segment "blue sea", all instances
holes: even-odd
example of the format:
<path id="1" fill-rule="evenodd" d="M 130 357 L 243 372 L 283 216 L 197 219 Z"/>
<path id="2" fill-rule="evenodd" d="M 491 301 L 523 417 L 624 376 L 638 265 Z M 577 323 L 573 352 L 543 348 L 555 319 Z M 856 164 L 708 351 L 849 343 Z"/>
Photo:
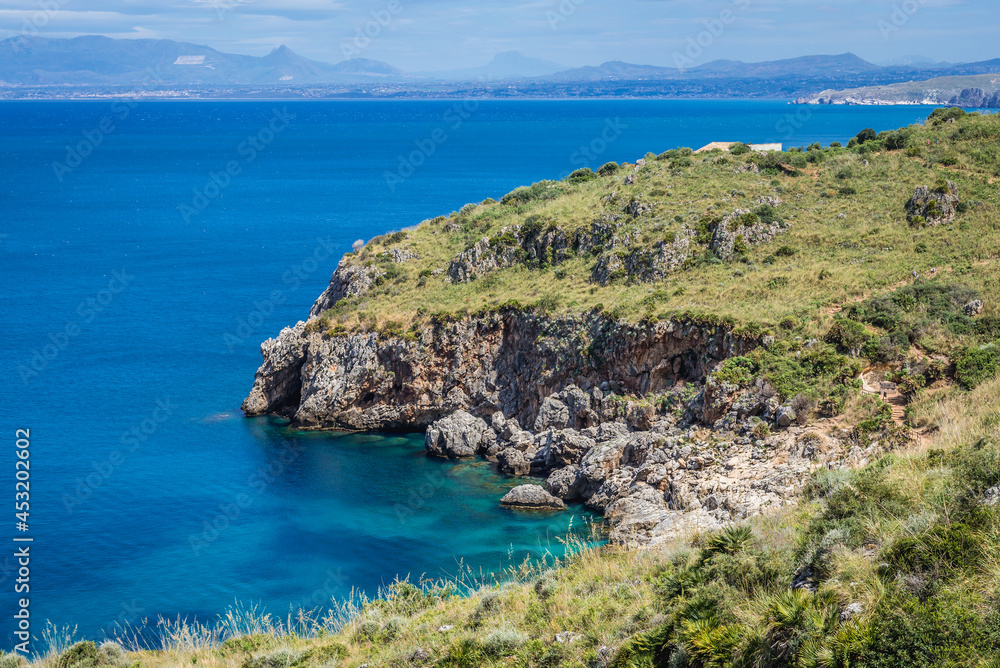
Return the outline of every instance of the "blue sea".
<path id="1" fill-rule="evenodd" d="M 697 147 L 712 141 L 782 142 L 789 146 L 846 141 L 863 128 L 891 129 L 925 119 L 929 107 L 799 107 L 776 101 L 118 101 L 0 101 L 0 305 L 2 332 L 0 419 L 8 468 L 0 498 L 0 532 L 1 648 L 13 647 L 17 599 L 29 596 L 32 634 L 40 637 L 46 620 L 94 639 L 159 616 L 213 621 L 235 602 L 259 605 L 278 615 L 345 597 L 354 589 L 371 593 L 398 577 L 435 578 L 496 571 L 524 559 L 560 553 L 567 531 L 579 531 L 591 517 L 580 506 L 559 514 L 513 513 L 496 504 L 513 482 L 481 462 L 445 462 L 425 457 L 422 434 L 297 434 L 273 419 L 245 419 L 238 410 L 260 362 L 259 343 L 305 316 L 351 242 L 404 227 L 531 182 L 679 146 Z M 30 430 L 30 506 L 26 532 L 16 529 L 14 460 L 17 429 Z M 30 545 L 30 594 L 17 594 L 16 546 Z"/>

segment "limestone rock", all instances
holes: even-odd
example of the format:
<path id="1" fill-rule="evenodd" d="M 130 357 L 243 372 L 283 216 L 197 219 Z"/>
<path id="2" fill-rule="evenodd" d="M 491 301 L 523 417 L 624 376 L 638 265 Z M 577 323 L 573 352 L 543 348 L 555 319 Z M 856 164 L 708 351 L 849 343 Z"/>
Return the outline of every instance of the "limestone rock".
<path id="1" fill-rule="evenodd" d="M 602 512 L 612 504 L 628 495 L 632 489 L 635 476 L 635 469 L 628 467 L 613 470 L 608 474 L 595 492 L 587 498 L 586 503 L 589 507 L 602 511 Z"/>
<path id="2" fill-rule="evenodd" d="M 652 212 L 653 208 L 651 204 L 634 199 L 629 202 L 624 209 L 627 214 L 634 217 L 639 217 L 651 212 Z"/>
<path id="3" fill-rule="evenodd" d="M 428 429 L 425 436 L 425 448 L 433 456 L 454 458 L 473 457 L 490 442 L 484 437 L 488 430 L 492 436 L 492 429 L 482 420 L 460 409 L 452 414 L 433 423 Z"/>
<path id="4" fill-rule="evenodd" d="M 316 317 L 342 299 L 364 295 L 373 288 L 384 274 L 382 270 L 376 266 L 367 266 L 360 264 L 355 264 L 346 257 L 340 263 L 331 278 L 330 284 L 313 305 L 310 311 L 310 317 Z"/>
<path id="5" fill-rule="evenodd" d="M 706 424 L 713 424 L 727 413 L 732 405 L 739 387 L 735 385 L 718 381 L 710 375 L 706 380 L 704 389 L 703 404 L 701 408 L 701 421 Z"/>
<path id="6" fill-rule="evenodd" d="M 956 213 L 956 207 L 959 203 L 959 196 L 957 186 L 950 180 L 941 188 L 932 189 L 926 186 L 917 187 L 914 194 L 905 206 L 908 221 L 912 223 L 916 221 L 918 216 L 922 217 L 926 224 L 934 226 L 954 220 Z"/>
<path id="7" fill-rule="evenodd" d="M 574 430 L 567 429 L 559 431 L 554 431 L 549 435 L 547 446 L 548 447 L 546 464 L 549 468 L 578 464 L 582 458 L 595 444 L 594 440 Z"/>
<path id="8" fill-rule="evenodd" d="M 627 425 L 621 422 L 605 422 L 598 427 L 596 440 L 600 443 L 618 439 L 623 439 L 628 437 L 630 432 Z"/>
<path id="9" fill-rule="evenodd" d="M 967 316 L 972 317 L 978 316 L 984 310 L 984 304 L 981 300 L 977 299 L 970 302 L 964 306 L 964 312 Z"/>
<path id="10" fill-rule="evenodd" d="M 984 505 L 995 506 L 1000 504 L 1000 485 L 996 485 L 984 491 L 984 498 L 983 503 Z"/>
<path id="11" fill-rule="evenodd" d="M 506 426 L 507 422 L 506 418 L 502 412 L 496 410 L 491 417 L 491 426 L 498 435 L 502 434 Z"/>
<path id="12" fill-rule="evenodd" d="M 567 427 L 569 420 L 569 408 L 561 401 L 552 397 L 548 397 L 542 403 L 534 424 L 534 428 L 536 432 L 543 431 L 547 429 L 563 429 Z"/>
<path id="13" fill-rule="evenodd" d="M 769 242 L 786 228 L 785 224 L 778 220 L 767 222 L 762 220 L 755 214 L 748 209 L 736 209 L 715 226 L 710 244 L 710 248 L 721 258 L 728 259 L 740 251 L 740 247 L 749 247 Z"/>
<path id="14" fill-rule="evenodd" d="M 563 509 L 567 506 L 562 500 L 550 494 L 542 487 L 538 485 L 529 484 L 516 487 L 506 494 L 501 500 L 501 505 L 509 507 L 531 509 Z"/>
<path id="15" fill-rule="evenodd" d="M 509 447 L 500 451 L 497 455 L 497 459 L 500 471 L 505 474 L 515 476 L 525 476 L 530 474 L 532 458 L 524 451 Z"/>
<path id="16" fill-rule="evenodd" d="M 779 428 L 788 428 L 796 419 L 796 412 L 789 406 L 781 406 L 777 411 L 775 417 L 775 422 Z"/>
<path id="17" fill-rule="evenodd" d="M 552 495 L 565 500 L 573 499 L 578 497 L 579 483 L 579 466 L 567 466 L 555 470 L 551 473 L 546 480 L 546 488 Z"/>
<path id="18" fill-rule="evenodd" d="M 584 498 L 589 498 L 598 491 L 610 472 L 619 467 L 623 451 L 626 445 L 625 440 L 618 440 L 597 445 L 586 454 L 581 463 L 579 494 Z"/>
<path id="19" fill-rule="evenodd" d="M 454 258 L 450 264 L 448 274 L 453 283 L 465 283 L 497 270 L 513 266 L 517 263 L 518 256 L 515 249 L 502 245 L 495 247 L 491 246 L 489 237 L 484 237 Z"/>
<path id="20" fill-rule="evenodd" d="M 844 623 L 856 618 L 863 614 L 864 610 L 863 604 L 857 602 L 848 604 L 840 614 L 839 617 L 840 622 Z"/>
<path id="21" fill-rule="evenodd" d="M 300 321 L 297 325 L 282 330 L 276 338 L 267 340 L 261 344 L 261 353 L 264 358 L 264 362 L 257 372 L 252 392 L 243 403 L 242 408 L 246 415 L 251 416 L 283 412 L 297 408 L 299 395 L 302 382 L 301 371 L 306 359 L 307 343 L 304 337 L 305 323 Z"/>

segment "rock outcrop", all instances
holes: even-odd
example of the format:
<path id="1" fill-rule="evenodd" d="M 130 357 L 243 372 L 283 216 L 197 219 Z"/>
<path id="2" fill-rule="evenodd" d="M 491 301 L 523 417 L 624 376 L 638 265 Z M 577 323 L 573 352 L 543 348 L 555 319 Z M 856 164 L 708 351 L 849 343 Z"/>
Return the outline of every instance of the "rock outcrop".
<path id="1" fill-rule="evenodd" d="M 959 202 L 959 196 L 957 187 L 951 180 L 932 189 L 926 186 L 917 187 L 912 198 L 906 203 L 907 220 L 911 223 L 917 223 L 922 222 L 928 225 L 935 226 L 954 220 Z"/>
<path id="2" fill-rule="evenodd" d="M 582 428 L 619 409 L 604 394 L 611 389 L 622 395 L 643 396 L 670 388 L 680 380 L 701 379 L 717 362 L 759 346 L 759 338 L 736 335 L 725 327 L 667 321 L 643 324 L 620 323 L 596 312 L 564 318 L 510 311 L 423 326 L 416 337 L 403 338 L 366 331 L 332 337 L 301 324 L 262 344 L 263 363 L 243 408 L 248 415 L 287 414 L 301 428 L 370 430 L 426 428 L 435 421 L 462 409 L 485 419 L 498 411 L 534 428 L 547 398 L 554 395 L 567 411 L 550 402 L 538 427 L 570 426 Z M 556 395 L 573 384 L 578 388 L 573 395 Z M 630 418 L 641 422 L 649 418 L 638 412 Z"/>
<path id="3" fill-rule="evenodd" d="M 360 265 L 342 260 L 332 277 L 329 285 L 314 304 L 310 311 L 310 317 L 318 316 L 325 310 L 331 307 L 338 301 L 345 298 L 361 296 L 373 288 L 385 273 L 375 265 L 370 266 Z"/>
<path id="4" fill-rule="evenodd" d="M 984 304 L 982 300 L 978 299 L 975 299 L 966 304 L 963 309 L 965 314 L 970 317 L 975 317 L 981 314 L 984 308 Z"/>
<path id="5" fill-rule="evenodd" d="M 764 220 L 758 215 L 748 209 L 737 209 L 723 218 L 715 227 L 710 247 L 719 258 L 730 259 L 734 254 L 743 252 L 750 247 L 769 242 L 783 230 L 786 226 L 781 220 Z"/>
<path id="6" fill-rule="evenodd" d="M 431 424 L 425 435 L 425 446 L 429 454 L 436 456 L 456 458 L 471 457 L 488 448 L 496 439 L 492 428 L 483 420 L 471 415 L 463 410 L 460 410 Z"/>
<path id="7" fill-rule="evenodd" d="M 773 406 L 759 397 L 762 389 L 753 385 L 743 388 L 720 386 L 719 396 L 727 396 L 721 405 L 704 399 L 705 391 L 676 410 L 656 414 L 654 423 L 645 427 L 615 420 L 580 428 L 551 429 L 568 420 L 567 412 L 557 408 L 558 423 L 539 423 L 546 431 L 531 433 L 509 425 L 492 424 L 497 443 L 479 449 L 476 454 L 496 460 L 501 471 L 511 476 L 546 475 L 545 487 L 523 484 L 502 500 L 502 504 L 526 507 L 560 507 L 556 502 L 579 501 L 604 514 L 613 543 L 658 544 L 690 529 L 713 529 L 755 514 L 766 513 L 792 503 L 813 470 L 823 467 L 863 464 L 881 451 L 877 443 L 863 449 L 827 435 L 822 422 L 810 428 L 796 427 L 790 408 Z M 757 431 L 763 415 L 775 425 L 787 422 L 788 429 L 772 434 Z M 566 404 L 564 397 L 575 394 L 579 388 L 571 387 L 542 404 Z M 713 429 L 703 425 L 698 415 L 721 416 Z M 471 415 L 458 413 L 462 425 L 472 425 Z M 757 415 L 739 415 L 749 406 L 756 406 Z M 477 433 L 486 423 L 464 428 Z M 685 389 L 678 388 L 673 396 L 685 396 Z M 704 414 L 706 404 L 717 406 Z"/>

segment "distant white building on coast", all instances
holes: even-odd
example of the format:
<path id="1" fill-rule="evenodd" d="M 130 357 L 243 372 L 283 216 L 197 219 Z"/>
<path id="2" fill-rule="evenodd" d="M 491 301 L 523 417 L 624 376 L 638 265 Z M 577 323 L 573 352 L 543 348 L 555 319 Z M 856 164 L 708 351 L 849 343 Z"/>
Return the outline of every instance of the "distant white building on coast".
<path id="1" fill-rule="evenodd" d="M 728 152 L 733 145 L 740 142 L 712 142 L 695 151 L 695 153 L 700 153 L 718 149 Z M 750 150 L 761 152 L 782 151 L 783 147 L 782 143 L 768 143 L 766 144 L 749 144 Z"/>

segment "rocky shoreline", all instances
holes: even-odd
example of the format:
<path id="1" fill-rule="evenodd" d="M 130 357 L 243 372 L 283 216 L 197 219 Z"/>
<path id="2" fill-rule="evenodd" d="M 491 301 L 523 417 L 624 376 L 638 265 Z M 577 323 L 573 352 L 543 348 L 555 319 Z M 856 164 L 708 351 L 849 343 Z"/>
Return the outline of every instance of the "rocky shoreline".
<path id="1" fill-rule="evenodd" d="M 566 502 L 582 502 L 605 515 L 613 542 L 655 545 L 691 528 L 712 528 L 791 503 L 814 468 L 864 462 L 878 446 L 854 447 L 822 421 L 809 427 L 798 425 L 793 407 L 781 404 L 770 386 L 760 380 L 744 388 L 718 381 L 711 374 L 724 360 L 770 343 L 768 337 L 738 333 L 722 324 L 668 321 L 629 324 L 596 312 L 556 317 L 511 308 L 451 321 L 434 321 L 405 337 L 371 331 L 330 336 L 312 325 L 325 309 L 344 297 L 362 295 L 374 281 L 348 263 L 342 263 L 305 323 L 301 322 L 262 344 L 263 363 L 242 409 L 248 416 L 269 414 L 289 417 L 297 428 L 351 430 L 426 430 L 425 445 L 430 456 L 453 458 L 484 457 L 507 475 L 544 477 L 544 487 L 521 490 L 504 505 L 521 508 L 562 508 Z"/>

